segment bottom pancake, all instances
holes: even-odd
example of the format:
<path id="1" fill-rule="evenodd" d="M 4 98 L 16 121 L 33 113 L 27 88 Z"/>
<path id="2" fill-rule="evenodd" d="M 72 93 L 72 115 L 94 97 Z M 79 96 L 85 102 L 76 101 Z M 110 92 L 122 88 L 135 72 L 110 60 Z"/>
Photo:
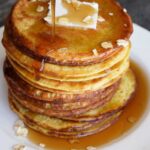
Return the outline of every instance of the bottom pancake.
<path id="1" fill-rule="evenodd" d="M 24 108 L 18 108 L 20 107 L 15 101 L 10 98 L 10 102 L 11 108 L 12 108 L 14 112 L 16 112 L 19 116 L 24 122 L 27 126 L 37 131 L 49 136 L 53 136 L 61 138 L 68 138 L 66 139 L 74 138 L 78 138 L 93 134 L 101 131 L 113 124 L 118 118 L 120 115 L 122 111 L 119 111 L 115 113 L 110 116 L 107 117 L 98 123 L 94 124 L 91 121 L 92 126 L 88 128 L 84 129 L 84 127 L 82 130 L 78 131 L 66 131 L 56 130 L 49 128 L 47 128 L 41 125 L 37 124 L 34 119 L 30 119 L 33 117 L 30 117 L 30 118 L 23 114 L 20 110 Z M 55 125 L 59 124 L 59 122 L 54 122 L 56 123 Z M 25 112 L 29 110 L 24 109 Z M 62 121 L 63 123 L 63 120 Z"/>

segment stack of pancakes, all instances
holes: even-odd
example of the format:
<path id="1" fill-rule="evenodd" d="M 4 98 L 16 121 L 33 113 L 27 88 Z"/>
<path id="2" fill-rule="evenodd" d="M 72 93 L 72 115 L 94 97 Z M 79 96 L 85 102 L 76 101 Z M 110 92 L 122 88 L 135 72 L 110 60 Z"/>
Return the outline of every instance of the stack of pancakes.
<path id="1" fill-rule="evenodd" d="M 97 30 L 91 29 L 86 29 L 63 26 L 57 26 L 55 38 L 51 34 L 52 26 L 46 23 L 43 18 L 47 15 L 48 7 L 48 2 L 44 1 L 37 1 L 21 0 L 16 3 L 9 16 L 5 28 L 3 39 L 3 44 L 6 49 L 6 60 L 4 64 L 4 72 L 9 88 L 9 100 L 11 108 L 15 111 L 25 124 L 31 128 L 47 135 L 63 138 L 77 138 L 96 133 L 103 130 L 113 124 L 119 117 L 129 100 L 135 89 L 135 78 L 132 72 L 129 68 L 130 43 L 129 38 L 132 32 L 132 25 L 130 17 L 128 15 L 115 0 L 99 0 L 95 1 L 99 4 L 99 15 L 106 19 L 104 22 L 97 22 Z M 126 46 L 117 44 L 117 39 L 125 40 L 129 43 Z M 36 9 L 39 5 L 44 7 L 43 12 L 37 12 Z M 112 47 L 106 48 L 102 46 L 105 41 L 106 46 L 111 41 Z"/>

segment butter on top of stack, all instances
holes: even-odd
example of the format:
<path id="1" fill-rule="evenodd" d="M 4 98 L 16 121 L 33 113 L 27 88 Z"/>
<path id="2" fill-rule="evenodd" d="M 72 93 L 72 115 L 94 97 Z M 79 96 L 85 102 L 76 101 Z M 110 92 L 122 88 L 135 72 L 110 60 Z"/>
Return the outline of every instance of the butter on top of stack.
<path id="1" fill-rule="evenodd" d="M 97 22 L 98 18 L 98 3 L 92 2 L 87 2 L 83 1 L 83 2 L 76 0 L 57 0 L 55 6 L 55 21 L 56 25 L 70 26 L 75 27 L 91 28 L 96 29 Z M 49 9 L 47 16 L 43 19 L 50 24 L 52 23 L 52 13 L 51 9 L 52 5 L 50 1 L 49 4 L 48 10 Z"/>
<path id="2" fill-rule="evenodd" d="M 95 0 L 94 3 L 89 0 L 85 1 L 69 0 L 62 0 L 63 4 L 70 10 L 72 6 L 76 6 L 74 12 L 75 13 L 83 7 L 87 7 L 94 8 L 94 17 L 87 15 L 83 16 L 83 24 L 77 22 L 75 23 L 68 18 L 57 14 L 57 3 L 56 4 L 56 24 L 56 34 L 54 38 L 52 35 L 52 28 L 51 21 L 47 21 L 50 17 L 50 2 L 43 0 L 21 0 L 17 2 L 8 18 L 5 28 L 3 39 L 3 44 L 6 49 L 6 60 L 4 64 L 4 72 L 9 88 L 9 100 L 12 110 L 16 112 L 26 125 L 37 131 L 47 135 L 63 138 L 76 138 L 85 136 L 96 133 L 103 130 L 113 124 L 119 117 L 123 111 L 135 89 L 136 84 L 134 75 L 129 67 L 130 44 L 129 39 L 132 32 L 132 23 L 130 18 L 121 6 L 114 0 Z M 98 18 L 88 24 L 88 18 Z M 67 23 L 61 24 L 63 19 Z"/>

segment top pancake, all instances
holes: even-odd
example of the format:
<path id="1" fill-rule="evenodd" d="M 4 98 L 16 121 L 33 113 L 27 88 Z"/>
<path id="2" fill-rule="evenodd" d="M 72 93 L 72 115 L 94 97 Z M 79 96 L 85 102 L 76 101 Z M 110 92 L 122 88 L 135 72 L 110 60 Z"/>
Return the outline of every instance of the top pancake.
<path id="1" fill-rule="evenodd" d="M 119 63 L 126 58 L 129 57 L 130 52 L 130 48 L 131 44 L 130 44 L 126 47 L 111 57 L 105 61 L 93 65 L 85 66 L 61 66 L 48 63 L 44 63 L 42 62 L 34 59 L 26 55 L 16 48 L 15 45 L 14 45 L 6 32 L 4 32 L 3 39 L 3 44 L 6 49 L 7 57 L 8 57 L 16 63 L 21 66 L 26 70 L 30 71 L 31 72 L 39 72 L 37 73 L 41 76 L 47 77 L 54 80 L 65 81 L 81 81 L 90 80 L 95 78 L 99 78 L 101 76 L 105 76 L 106 73 L 108 69 L 110 69 L 114 66 Z M 39 71 L 42 67 L 42 72 L 40 71 Z M 44 64 L 44 67 L 41 66 Z"/>
<path id="2" fill-rule="evenodd" d="M 47 14 L 48 2 L 33 2 L 26 0 L 20 0 L 15 6 L 9 18 L 7 25 L 7 31 L 13 42 L 17 46 L 19 50 L 23 52 L 27 55 L 38 60 L 48 62 L 54 64 L 72 66 L 80 66 L 89 65 L 101 62 L 106 59 L 110 57 L 122 49 L 124 47 L 117 46 L 116 41 L 119 39 L 124 39 L 128 40 L 132 32 L 132 25 L 131 20 L 127 13 L 125 13 L 118 3 L 114 0 L 95 0 L 99 5 L 99 15 L 105 18 L 106 21 L 102 23 L 98 22 L 96 30 L 92 29 L 82 30 L 84 29 L 70 27 L 58 26 L 56 28 L 56 34 L 55 38 L 52 38 L 51 31 L 52 27 L 46 23 L 43 19 Z M 112 41 L 114 48 L 106 50 L 101 47 L 101 43 L 105 41 Z M 39 4 L 45 7 L 44 11 L 40 13 L 35 10 Z M 96 48 L 98 52 L 98 56 L 94 56 L 92 50 Z M 108 15 L 110 12 L 114 14 L 113 16 Z M 61 48 L 68 48 L 65 50 L 61 50 Z"/>

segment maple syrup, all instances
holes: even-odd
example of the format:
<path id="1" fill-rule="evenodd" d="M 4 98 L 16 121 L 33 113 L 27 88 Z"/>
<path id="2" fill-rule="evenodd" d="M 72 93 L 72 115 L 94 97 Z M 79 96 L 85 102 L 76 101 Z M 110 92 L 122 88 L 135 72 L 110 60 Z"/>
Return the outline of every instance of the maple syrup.
<path id="1" fill-rule="evenodd" d="M 41 59 L 43 60 L 40 62 L 36 62 L 38 61 L 33 62 L 33 66 L 36 68 L 35 73 L 35 78 L 36 80 L 40 80 L 40 74 L 38 73 L 43 72 L 45 64 L 45 59 Z M 54 39 L 53 39 L 55 36 L 55 0 L 51 0 L 51 6 L 52 20 L 52 38 L 53 36 L 52 41 L 54 41 Z M 40 48 L 38 51 L 40 55 L 41 54 L 44 53 L 44 54 L 48 52 Z"/>
<path id="2" fill-rule="evenodd" d="M 132 62 L 131 67 L 135 74 L 137 82 L 137 86 L 136 91 L 132 97 L 129 104 L 128 105 L 125 109 L 123 113 L 120 117 L 118 121 L 110 127 L 99 133 L 89 136 L 79 139 L 79 141 L 72 144 L 66 140 L 52 137 L 49 137 L 36 132 L 31 129 L 29 129 L 29 134 L 28 138 L 34 143 L 39 145 L 39 143 L 43 143 L 46 145 L 46 149 L 61 150 L 69 150 L 74 149 L 85 150 L 87 146 L 91 146 L 98 147 L 109 143 L 111 144 L 115 140 L 121 138 L 122 136 L 127 134 L 135 125 L 140 120 L 144 113 L 146 109 L 148 101 L 148 86 L 147 82 L 146 77 L 142 71 L 136 64 Z"/>
<path id="3" fill-rule="evenodd" d="M 51 6 L 52 20 L 52 34 L 54 38 L 55 35 L 55 0 L 51 0 Z"/>

